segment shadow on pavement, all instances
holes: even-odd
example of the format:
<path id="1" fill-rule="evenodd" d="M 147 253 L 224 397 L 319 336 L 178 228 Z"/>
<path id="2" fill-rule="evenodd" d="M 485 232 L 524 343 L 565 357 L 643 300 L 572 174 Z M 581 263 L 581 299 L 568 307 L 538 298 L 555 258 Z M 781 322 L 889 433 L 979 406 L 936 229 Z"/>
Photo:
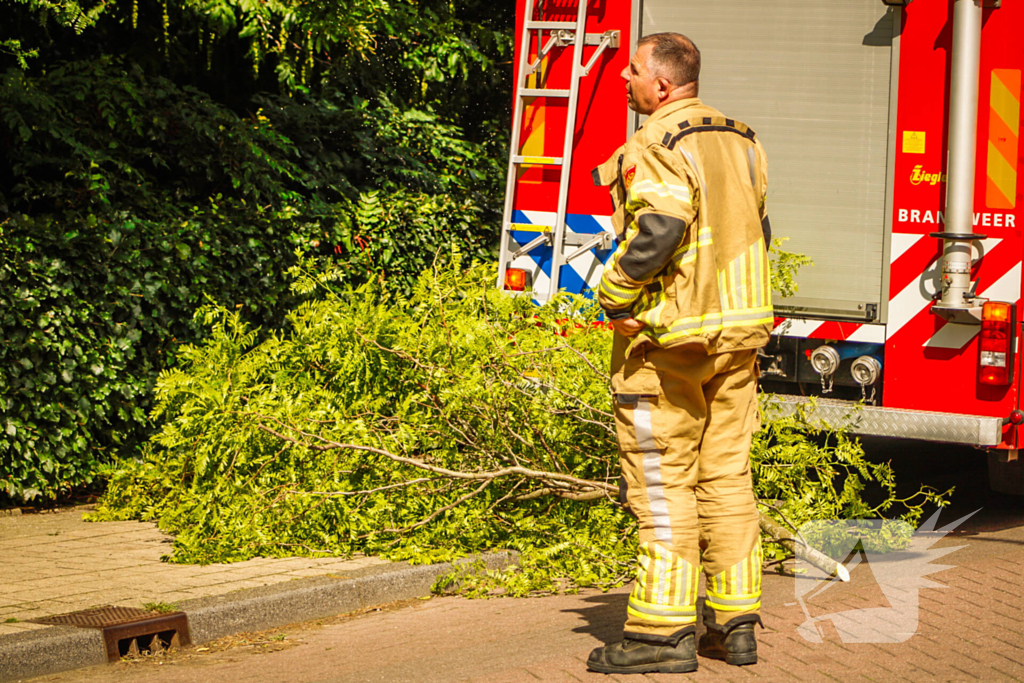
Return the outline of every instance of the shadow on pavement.
<path id="1" fill-rule="evenodd" d="M 571 630 L 576 633 L 587 634 L 606 644 L 620 641 L 622 637 L 622 630 L 626 615 L 627 592 L 609 593 L 588 596 L 582 600 L 589 606 L 566 610 L 562 612 L 579 614 L 586 623 Z"/>

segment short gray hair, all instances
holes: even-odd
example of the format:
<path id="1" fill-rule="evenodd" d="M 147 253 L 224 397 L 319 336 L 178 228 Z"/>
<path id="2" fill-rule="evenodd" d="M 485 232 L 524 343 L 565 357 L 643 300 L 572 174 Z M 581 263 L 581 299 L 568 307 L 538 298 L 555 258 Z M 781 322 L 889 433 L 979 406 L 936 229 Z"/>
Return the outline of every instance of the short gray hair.
<path id="1" fill-rule="evenodd" d="M 701 62 L 700 52 L 692 40 L 682 34 L 670 32 L 664 32 L 645 36 L 638 42 L 638 47 L 649 44 L 653 45 L 651 56 L 651 67 L 658 75 L 667 79 L 674 85 L 679 86 L 698 81 L 700 72 Z"/>

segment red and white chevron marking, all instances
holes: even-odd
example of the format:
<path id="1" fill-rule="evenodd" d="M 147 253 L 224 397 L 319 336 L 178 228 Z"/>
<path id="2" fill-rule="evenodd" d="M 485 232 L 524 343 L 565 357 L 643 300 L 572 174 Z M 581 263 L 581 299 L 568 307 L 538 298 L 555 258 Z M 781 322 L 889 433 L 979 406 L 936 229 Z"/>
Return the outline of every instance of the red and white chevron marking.
<path id="1" fill-rule="evenodd" d="M 932 348 L 959 349 L 968 344 L 980 330 L 980 326 L 951 324 L 938 319 L 927 311 L 941 283 L 941 246 L 938 240 L 921 234 L 893 233 L 891 244 L 890 298 L 887 323 L 883 325 L 819 320 L 777 318 L 774 335 L 861 342 L 884 343 L 898 335 L 902 341 L 905 337 L 920 338 L 920 345 Z M 1020 296 L 1021 255 L 998 239 L 991 238 L 980 241 L 980 250 L 975 244 L 975 276 L 978 280 L 978 295 L 993 300 L 1016 302 Z"/>
<path id="2" fill-rule="evenodd" d="M 885 325 L 789 318 L 776 318 L 776 326 L 772 333 L 774 335 L 806 338 L 876 343 L 885 343 Z"/>

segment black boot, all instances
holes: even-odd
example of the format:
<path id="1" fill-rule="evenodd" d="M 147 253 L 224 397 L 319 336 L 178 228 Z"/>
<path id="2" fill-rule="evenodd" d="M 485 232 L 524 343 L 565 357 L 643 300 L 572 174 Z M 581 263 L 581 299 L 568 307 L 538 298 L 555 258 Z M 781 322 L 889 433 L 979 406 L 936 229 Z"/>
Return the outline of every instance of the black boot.
<path id="1" fill-rule="evenodd" d="M 763 625 L 759 615 L 750 613 L 735 617 L 724 624 L 717 623 L 715 610 L 704 601 L 701 606 L 702 620 L 707 632 L 701 637 L 698 647 L 698 653 L 702 656 L 722 660 L 731 665 L 741 666 L 757 663 L 757 646 L 754 631 L 754 623 Z"/>
<path id="2" fill-rule="evenodd" d="M 700 639 L 698 652 L 702 656 L 722 660 L 728 664 L 737 666 L 757 664 L 757 646 L 754 631 L 754 622 L 747 622 L 736 625 L 724 632 L 709 629 Z"/>
<path id="3" fill-rule="evenodd" d="M 590 670 L 603 673 L 684 673 L 696 671 L 698 667 L 695 648 L 694 628 L 690 626 L 682 633 L 666 638 L 645 636 L 645 640 L 636 639 L 637 634 L 628 634 L 623 641 L 595 649 L 589 656 L 587 665 Z"/>

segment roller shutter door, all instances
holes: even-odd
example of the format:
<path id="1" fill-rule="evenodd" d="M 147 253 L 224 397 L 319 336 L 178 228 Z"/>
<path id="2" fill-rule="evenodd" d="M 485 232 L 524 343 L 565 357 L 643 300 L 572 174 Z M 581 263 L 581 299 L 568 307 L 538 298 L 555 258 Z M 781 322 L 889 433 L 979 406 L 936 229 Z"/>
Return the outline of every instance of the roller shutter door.
<path id="1" fill-rule="evenodd" d="M 798 296 L 776 304 L 797 314 L 869 319 L 872 308 L 884 315 L 886 200 L 894 14 L 876 0 L 644 0 L 637 19 L 640 36 L 661 31 L 679 31 L 693 39 L 702 52 L 701 100 L 752 126 L 766 148 L 769 161 L 769 211 L 775 236 L 791 238 L 785 248 L 811 256 L 815 265 L 800 271 Z"/>

